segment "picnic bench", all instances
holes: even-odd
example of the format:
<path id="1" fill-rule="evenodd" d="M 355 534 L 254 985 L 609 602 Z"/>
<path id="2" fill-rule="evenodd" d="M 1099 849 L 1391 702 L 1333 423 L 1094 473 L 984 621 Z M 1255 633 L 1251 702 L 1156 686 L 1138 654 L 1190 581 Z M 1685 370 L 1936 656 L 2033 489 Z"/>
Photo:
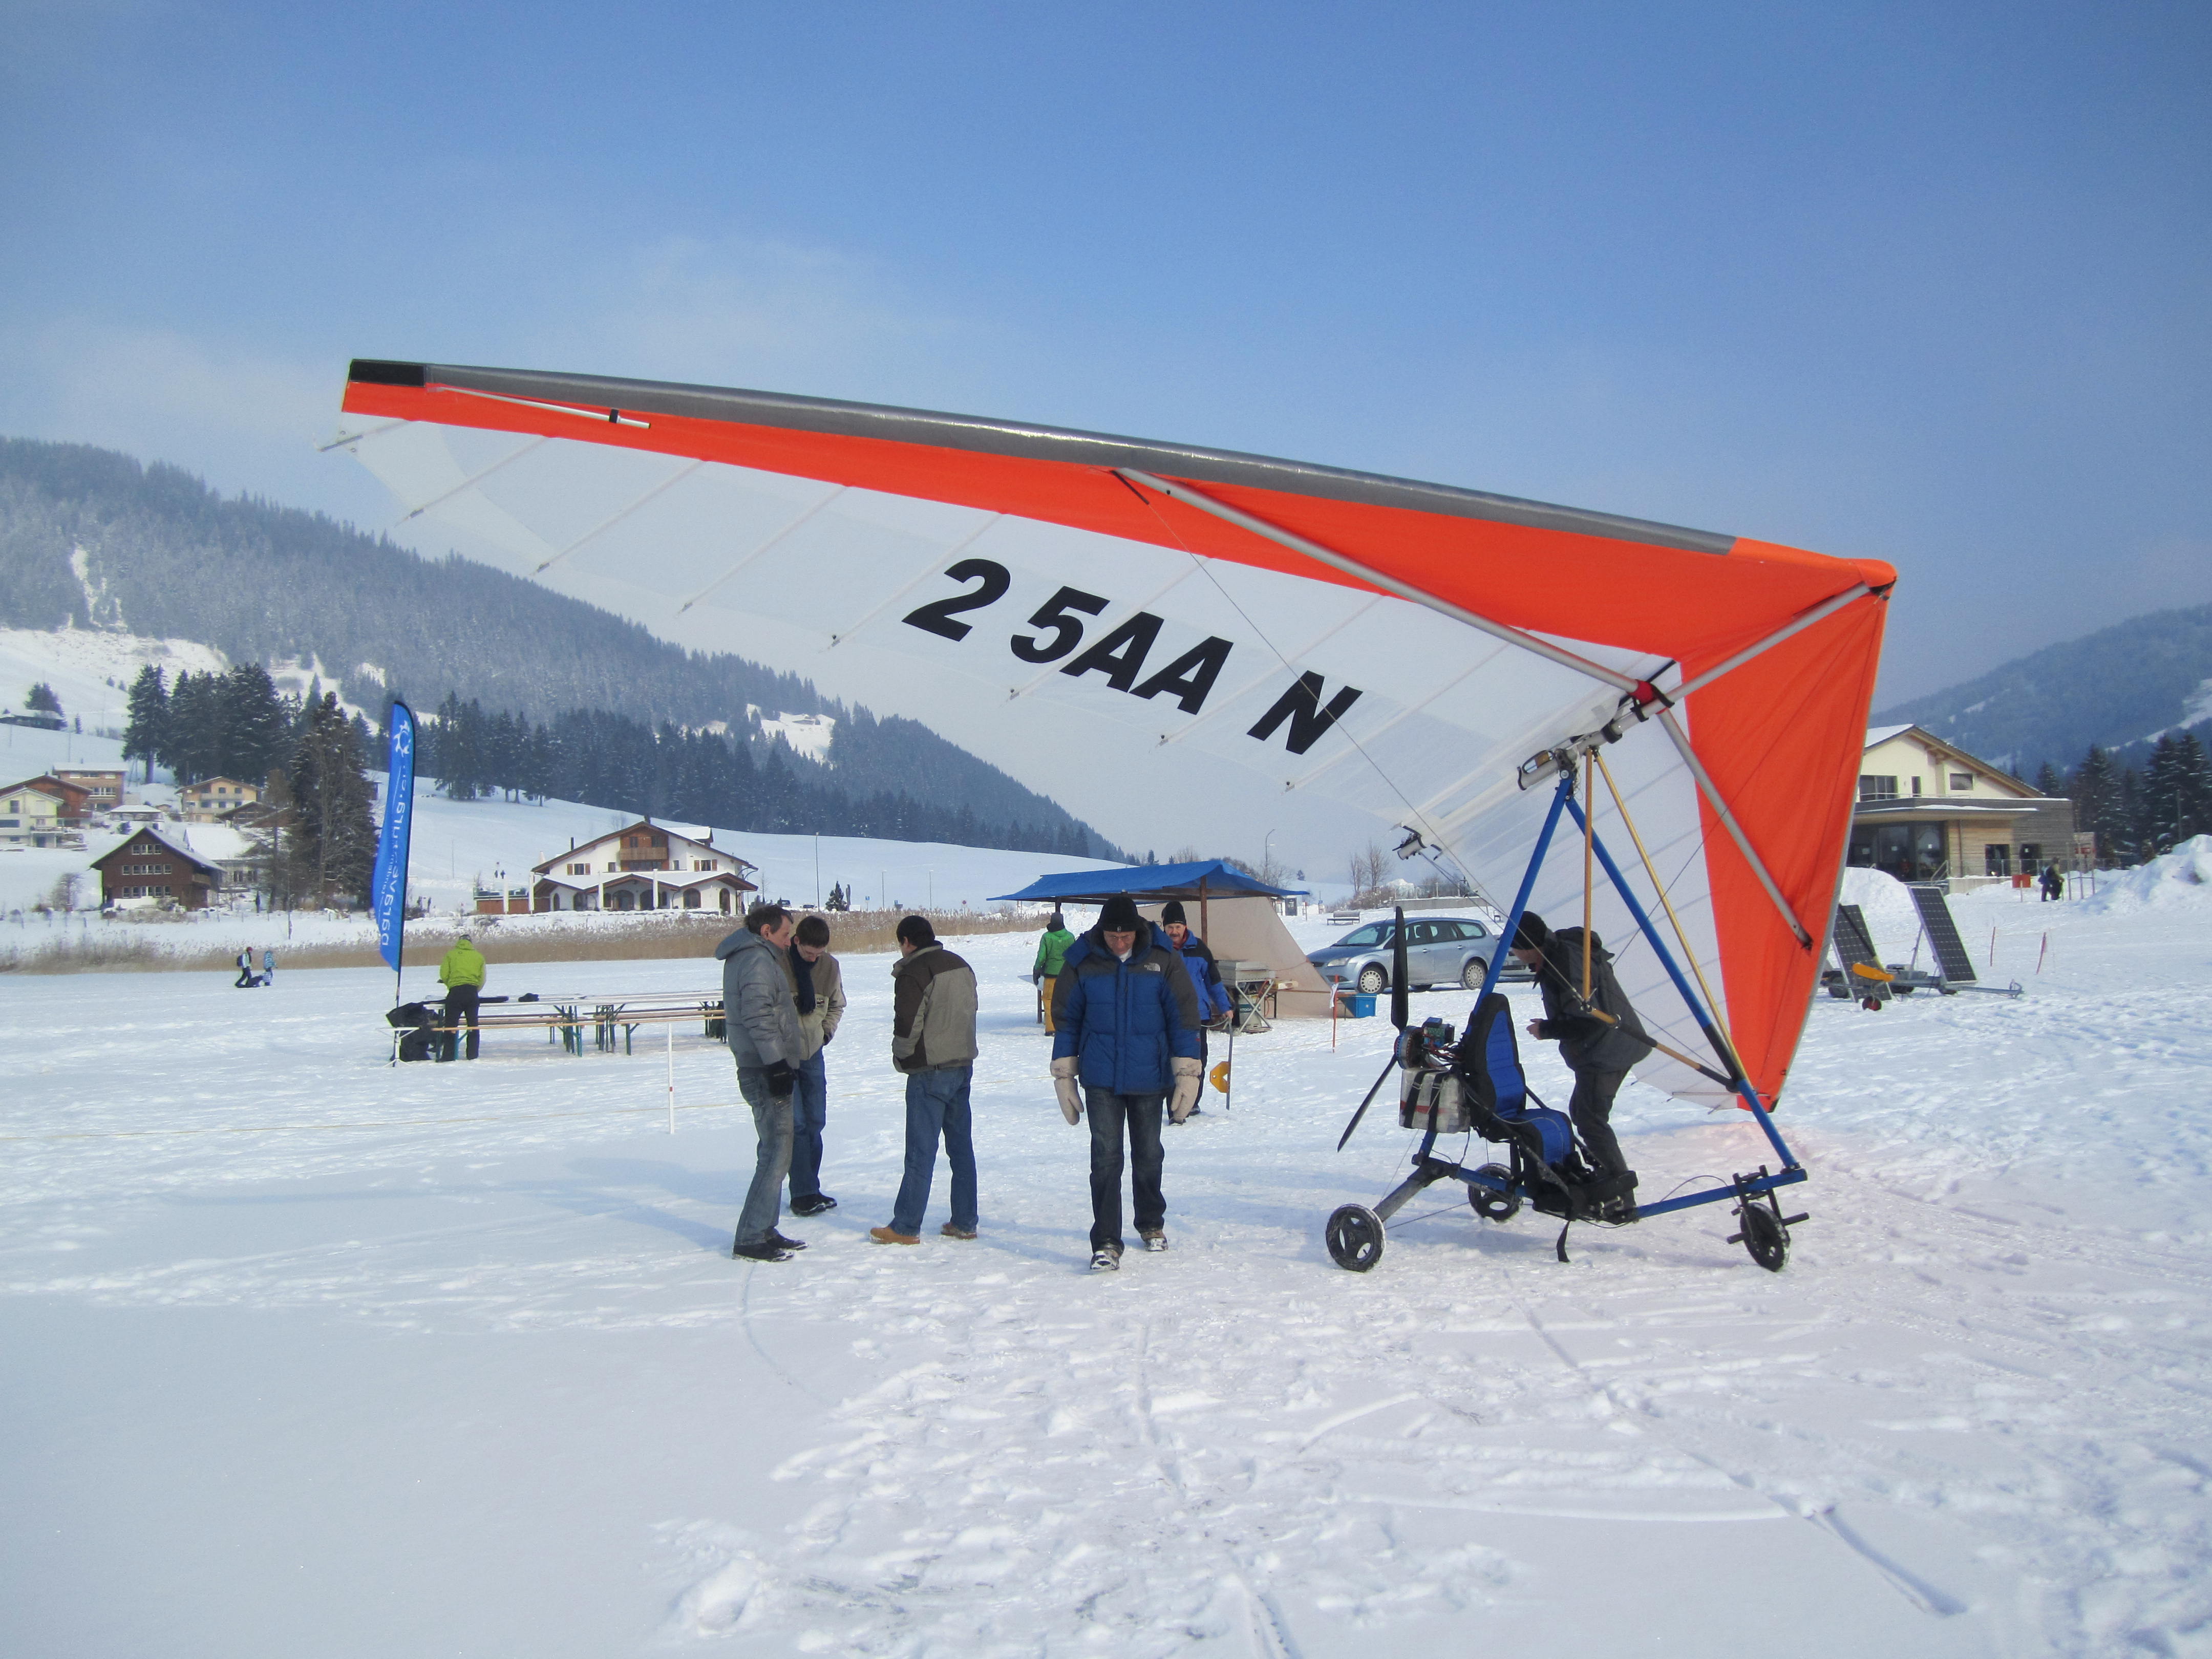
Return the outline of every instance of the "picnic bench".
<path id="1" fill-rule="evenodd" d="M 637 993 L 529 994 L 526 1000 L 484 999 L 478 1003 L 477 1026 L 480 1032 L 509 1030 L 544 1030 L 548 1043 L 559 1042 L 568 1054 L 583 1054 L 587 1035 L 596 1052 L 611 1052 L 619 1044 L 624 1054 L 633 1053 L 635 1031 L 641 1026 L 701 1020 L 703 1035 L 714 1039 L 721 1036 L 722 999 L 719 989 L 710 993 L 658 992 Z"/>

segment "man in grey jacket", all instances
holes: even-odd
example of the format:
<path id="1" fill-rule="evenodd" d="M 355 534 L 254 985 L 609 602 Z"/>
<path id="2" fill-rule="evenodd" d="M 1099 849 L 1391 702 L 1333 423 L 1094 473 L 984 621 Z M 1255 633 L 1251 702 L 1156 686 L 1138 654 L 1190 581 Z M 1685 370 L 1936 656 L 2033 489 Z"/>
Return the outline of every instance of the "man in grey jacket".
<path id="1" fill-rule="evenodd" d="M 896 930 L 902 959 L 894 966 L 895 999 L 892 1050 L 895 1067 L 907 1077 L 905 1168 L 889 1224 L 870 1230 L 876 1243 L 915 1245 L 930 1193 L 938 1144 L 941 1137 L 951 1170 L 951 1218 L 939 1231 L 951 1238 L 972 1239 L 977 1235 L 978 1206 L 970 1108 L 970 1086 L 975 1054 L 976 981 L 969 964 L 939 945 L 927 918 L 911 915 L 902 919 Z"/>
<path id="2" fill-rule="evenodd" d="M 736 1064 L 740 1093 L 752 1111 L 757 1135 L 756 1168 L 736 1230 L 733 1255 L 763 1261 L 784 1261 L 804 1244 L 778 1231 L 782 1188 L 792 1153 L 794 1127 L 793 1093 L 798 1070 L 806 1059 L 805 1038 L 785 962 L 794 933 L 793 917 L 781 905 L 757 904 L 746 913 L 744 927 L 723 940 L 714 953 L 723 962 L 723 1003 L 726 1040 Z"/>

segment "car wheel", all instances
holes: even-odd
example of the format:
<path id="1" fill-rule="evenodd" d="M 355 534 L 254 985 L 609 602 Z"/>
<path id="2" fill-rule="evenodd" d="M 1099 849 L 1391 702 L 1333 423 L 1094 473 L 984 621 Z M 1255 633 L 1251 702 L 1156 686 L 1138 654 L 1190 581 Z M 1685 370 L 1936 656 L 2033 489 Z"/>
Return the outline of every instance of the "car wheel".
<path id="1" fill-rule="evenodd" d="M 1357 987 L 1361 994 L 1370 995 L 1379 994 L 1386 988 L 1389 976 L 1379 965 L 1370 963 L 1360 970 L 1356 981 Z"/>
<path id="2" fill-rule="evenodd" d="M 1480 957 L 1471 957 L 1463 968 L 1460 983 L 1465 989 L 1479 991 L 1488 971 L 1488 963 Z"/>

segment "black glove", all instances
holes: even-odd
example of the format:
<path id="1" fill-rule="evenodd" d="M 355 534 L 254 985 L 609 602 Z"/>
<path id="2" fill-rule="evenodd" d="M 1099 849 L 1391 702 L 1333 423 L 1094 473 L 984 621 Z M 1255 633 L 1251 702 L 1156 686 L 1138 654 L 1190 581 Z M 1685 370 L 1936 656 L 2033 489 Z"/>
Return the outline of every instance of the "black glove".
<path id="1" fill-rule="evenodd" d="M 779 1060 L 766 1068 L 766 1078 L 771 1097 L 779 1100 L 787 1099 L 793 1092 L 795 1081 L 795 1073 L 788 1062 Z"/>
<path id="2" fill-rule="evenodd" d="M 827 1048 L 834 1038 L 834 1030 L 824 1030 L 821 1039 L 821 1047 Z"/>

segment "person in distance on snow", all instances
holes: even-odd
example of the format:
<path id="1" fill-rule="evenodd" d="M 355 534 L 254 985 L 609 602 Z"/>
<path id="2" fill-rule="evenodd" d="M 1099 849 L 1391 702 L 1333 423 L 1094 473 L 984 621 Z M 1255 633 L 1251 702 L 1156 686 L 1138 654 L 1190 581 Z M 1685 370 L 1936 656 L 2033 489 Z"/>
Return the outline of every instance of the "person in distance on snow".
<path id="1" fill-rule="evenodd" d="M 1091 1115 L 1091 1264 L 1094 1270 L 1117 1269 L 1123 1249 L 1121 1194 L 1125 1127 L 1129 1151 L 1134 1221 L 1148 1251 L 1165 1250 L 1162 1110 L 1171 1092 L 1169 1117 L 1181 1124 L 1194 1107 L 1200 1082 L 1198 1039 L 1199 1003 L 1182 957 L 1140 915 L 1127 896 L 1115 896 L 1103 905 L 1098 923 L 1072 945 L 1054 989 L 1054 1036 L 1051 1076 L 1064 1116 L 1073 1126 L 1087 1108 Z"/>
<path id="2" fill-rule="evenodd" d="M 1207 1069 L 1208 1048 L 1207 1027 L 1228 1013 L 1232 1001 L 1221 980 L 1213 954 L 1204 939 L 1188 927 L 1182 902 L 1170 900 L 1161 908 L 1160 926 L 1169 943 L 1182 957 L 1200 1006 L 1200 1023 L 1197 1031 L 1200 1080 L 1200 1100 L 1203 1098 L 1203 1079 Z M 1201 1115 L 1202 1104 L 1193 1104 L 1191 1115 Z"/>
<path id="3" fill-rule="evenodd" d="M 255 975 L 251 948 L 240 950 L 235 960 L 240 974 L 234 982 L 234 988 L 251 988 L 259 983 Z"/>
<path id="4" fill-rule="evenodd" d="M 826 1115 L 826 1077 L 823 1051 L 834 1037 L 846 1006 L 840 965 L 829 951 L 830 927 L 820 915 L 810 914 L 799 919 L 786 963 L 796 1005 L 806 1059 L 797 1067 L 793 1093 L 794 1137 L 788 1172 L 790 1208 L 796 1216 L 810 1217 L 835 1207 L 837 1201 L 820 1190 L 820 1170 Z"/>
<path id="5" fill-rule="evenodd" d="M 1032 979 L 1039 992 L 1039 1018 L 1049 1034 L 1053 1029 L 1048 985 L 1055 981 L 1064 963 L 1066 951 L 1076 936 L 1066 928 L 1064 915 L 1055 908 L 1050 915 L 1033 964 Z"/>
<path id="6" fill-rule="evenodd" d="M 1629 1070 L 1651 1052 L 1653 1046 L 1611 969 L 1611 957 L 1595 933 L 1589 937 L 1591 991 L 1587 1004 L 1582 997 L 1583 929 L 1573 927 L 1554 933 L 1533 912 L 1520 921 L 1512 947 L 1513 957 L 1534 972 L 1542 997 L 1546 1017 L 1528 1023 L 1528 1031 L 1538 1040 L 1555 1040 L 1575 1079 L 1568 1115 L 1597 1169 L 1600 1201 L 1607 1206 L 1607 1219 L 1633 1219 L 1635 1180 L 1608 1122 L 1614 1098 Z"/>
<path id="7" fill-rule="evenodd" d="M 909 914 L 895 929 L 902 958 L 893 966 L 894 992 L 893 1065 L 907 1077 L 905 1165 L 889 1224 L 871 1229 L 871 1238 L 883 1244 L 918 1245 L 940 1139 L 951 1170 L 951 1217 L 939 1231 L 946 1237 L 965 1240 L 976 1237 L 979 1217 L 970 1100 L 974 1059 L 978 1052 L 975 1034 L 977 986 L 970 964 L 940 945 L 927 917 Z"/>
<path id="8" fill-rule="evenodd" d="M 781 905 L 761 903 L 749 908 L 742 927 L 719 944 L 714 954 L 722 962 L 725 1035 L 737 1068 L 739 1091 L 752 1112 L 757 1137 L 756 1165 L 733 1237 L 733 1256 L 761 1261 L 784 1261 L 804 1244 L 778 1231 L 781 1194 L 794 1139 L 794 1091 L 798 1070 L 805 1060 L 805 1038 L 786 961 L 795 930 L 792 915 Z"/>
<path id="9" fill-rule="evenodd" d="M 479 1053 L 478 1004 L 487 977 L 487 963 L 467 934 L 462 934 L 441 959 L 437 977 L 447 988 L 443 1018 L 445 1059 L 456 1058 L 462 1022 L 468 1026 L 465 1058 L 474 1061 Z"/>

